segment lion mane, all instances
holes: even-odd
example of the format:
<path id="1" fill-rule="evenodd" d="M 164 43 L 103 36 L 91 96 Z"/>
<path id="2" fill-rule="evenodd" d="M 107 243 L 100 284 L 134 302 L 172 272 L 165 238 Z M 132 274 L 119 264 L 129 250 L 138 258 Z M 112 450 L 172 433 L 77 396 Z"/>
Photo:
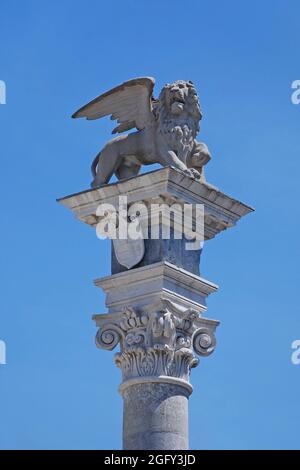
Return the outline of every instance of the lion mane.
<path id="1" fill-rule="evenodd" d="M 193 148 L 196 136 L 199 131 L 199 124 L 202 117 L 198 96 L 195 87 L 191 81 L 188 82 L 180 80 L 172 84 L 168 84 L 163 87 L 160 93 L 159 98 L 153 105 L 153 110 L 156 117 L 158 130 L 170 148 L 176 152 L 180 160 L 184 161 L 191 152 Z M 187 94 L 184 105 L 183 115 L 176 116 L 171 112 L 169 94 L 170 90 L 174 87 L 179 85 L 184 86 L 187 90 Z"/>

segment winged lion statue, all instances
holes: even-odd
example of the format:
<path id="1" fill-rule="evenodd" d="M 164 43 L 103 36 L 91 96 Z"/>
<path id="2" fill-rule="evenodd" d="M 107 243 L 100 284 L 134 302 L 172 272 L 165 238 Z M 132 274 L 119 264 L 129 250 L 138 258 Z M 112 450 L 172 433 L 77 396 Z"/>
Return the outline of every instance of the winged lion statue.
<path id="1" fill-rule="evenodd" d="M 98 187 L 108 183 L 114 173 L 118 179 L 130 178 L 138 174 L 142 165 L 158 163 L 164 166 L 173 166 L 194 179 L 204 179 L 203 167 L 211 158 L 208 148 L 205 144 L 196 141 L 196 136 L 199 130 L 199 124 L 202 117 L 198 96 L 195 88 L 192 82 L 180 80 L 164 86 L 161 91 L 158 99 L 153 98 L 154 79 L 150 77 L 142 77 L 129 80 L 96 98 L 81 108 L 73 114 L 73 118 L 85 117 L 89 120 L 93 120 L 110 115 L 112 120 L 116 120 L 118 124 L 112 132 L 113 134 L 120 133 L 136 128 L 136 132 L 118 136 L 108 142 L 95 158 L 92 164 L 92 173 L 94 178 L 91 187 Z"/>

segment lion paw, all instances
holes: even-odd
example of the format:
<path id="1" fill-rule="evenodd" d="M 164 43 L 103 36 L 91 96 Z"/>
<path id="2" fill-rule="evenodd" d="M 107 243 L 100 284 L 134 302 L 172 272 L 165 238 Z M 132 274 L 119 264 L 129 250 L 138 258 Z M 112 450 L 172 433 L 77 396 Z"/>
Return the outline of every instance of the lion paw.
<path id="1" fill-rule="evenodd" d="M 199 180 L 201 177 L 200 173 L 195 169 L 194 168 L 190 168 L 186 170 L 185 171 L 184 173 L 188 176 L 189 176 L 197 180 Z"/>

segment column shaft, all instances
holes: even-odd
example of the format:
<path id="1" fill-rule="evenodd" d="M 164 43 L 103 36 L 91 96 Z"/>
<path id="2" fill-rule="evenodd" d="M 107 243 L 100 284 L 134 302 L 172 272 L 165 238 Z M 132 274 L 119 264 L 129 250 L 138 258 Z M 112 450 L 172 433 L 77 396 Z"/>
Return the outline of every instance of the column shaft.
<path id="1" fill-rule="evenodd" d="M 122 392 L 124 402 L 123 421 L 123 450 L 188 450 L 188 397 L 189 393 L 187 389 L 177 384 L 159 383 L 149 383 L 145 382 L 128 386 Z"/>

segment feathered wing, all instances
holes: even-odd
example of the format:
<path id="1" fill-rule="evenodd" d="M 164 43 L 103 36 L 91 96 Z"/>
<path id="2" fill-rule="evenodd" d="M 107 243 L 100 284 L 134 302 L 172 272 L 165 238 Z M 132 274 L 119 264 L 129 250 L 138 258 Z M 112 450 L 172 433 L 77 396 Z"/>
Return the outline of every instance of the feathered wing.
<path id="1" fill-rule="evenodd" d="M 89 120 L 94 120 L 111 114 L 111 119 L 117 120 L 118 126 L 114 129 L 112 133 L 119 133 L 136 127 L 139 130 L 143 129 L 153 118 L 151 99 L 155 82 L 154 78 L 148 77 L 142 77 L 127 81 L 96 98 L 73 114 L 73 118 L 85 117 Z"/>

